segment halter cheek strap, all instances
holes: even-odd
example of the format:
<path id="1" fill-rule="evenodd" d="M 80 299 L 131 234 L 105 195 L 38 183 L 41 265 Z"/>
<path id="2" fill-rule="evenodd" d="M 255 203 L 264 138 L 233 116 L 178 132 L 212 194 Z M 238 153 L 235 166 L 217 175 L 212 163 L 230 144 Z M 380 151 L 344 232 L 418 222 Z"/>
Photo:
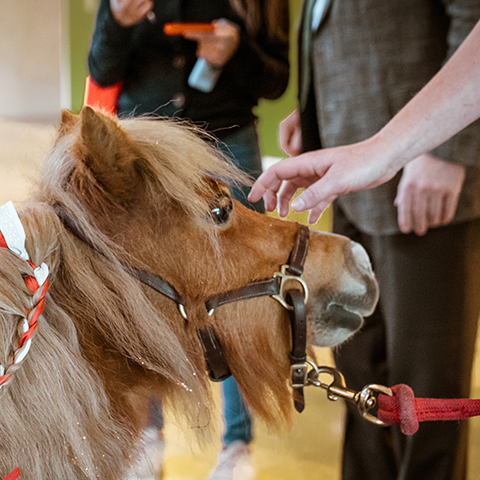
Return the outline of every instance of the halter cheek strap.
<path id="1" fill-rule="evenodd" d="M 306 346 L 306 338 L 307 332 L 305 306 L 308 298 L 308 288 L 303 276 L 304 263 L 308 252 L 310 230 L 306 226 L 298 224 L 297 236 L 287 264 L 282 266 L 280 271 L 275 273 L 271 278 L 249 283 L 238 289 L 224 292 L 206 300 L 205 306 L 210 317 L 217 307 L 233 302 L 264 296 L 269 296 L 280 302 L 289 312 L 292 331 L 292 349 L 290 353 L 291 375 L 292 388 L 294 389 L 294 401 L 296 410 L 300 412 L 304 409 L 303 389 L 307 379 Z M 221 381 L 229 377 L 231 373 L 220 343 L 213 327 L 209 325 L 202 328 L 197 329 L 197 335 L 202 346 L 210 378 L 214 381 Z M 186 299 L 169 283 L 160 276 L 144 270 L 139 269 L 131 265 L 122 264 L 130 274 L 159 293 L 176 302 L 183 319 L 188 320 L 186 309 Z M 55 204 L 54 210 L 66 229 L 94 250 L 98 251 L 76 224 L 66 213 L 61 205 Z M 293 281 L 301 285 L 302 291 L 295 289 L 286 290 L 286 284 Z"/>
<path id="2" fill-rule="evenodd" d="M 21 334 L 17 347 L 8 366 L 0 365 L 0 389 L 10 381 L 12 377 L 12 368 L 24 360 L 31 346 L 32 337 L 36 330 L 38 318 L 44 310 L 45 296 L 49 286 L 48 277 L 49 271 L 47 266 L 44 262 L 39 268 L 30 259 L 25 247 L 25 231 L 12 202 L 10 201 L 0 207 L 0 248 L 4 248 L 8 249 L 27 262 L 34 269 L 34 276 L 29 275 L 25 276 L 25 282 L 27 286 L 33 294 L 39 293 L 39 296 L 34 307 L 31 311 L 26 310 L 26 318 L 24 318 L 20 326 Z"/>

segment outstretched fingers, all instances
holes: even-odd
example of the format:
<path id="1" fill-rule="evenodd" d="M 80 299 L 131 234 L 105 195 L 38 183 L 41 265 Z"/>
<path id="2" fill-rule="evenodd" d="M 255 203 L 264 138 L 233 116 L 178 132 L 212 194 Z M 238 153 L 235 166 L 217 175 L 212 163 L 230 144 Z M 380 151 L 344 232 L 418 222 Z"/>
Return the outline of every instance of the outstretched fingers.
<path id="1" fill-rule="evenodd" d="M 297 185 L 289 181 L 284 181 L 281 186 L 280 191 L 277 197 L 277 210 L 280 217 L 285 217 L 289 214 L 290 208 L 290 202 L 294 196 L 298 189 Z"/>
<path id="2" fill-rule="evenodd" d="M 307 188 L 304 192 L 292 202 L 291 206 L 294 211 L 299 212 L 310 210 L 310 221 L 316 220 L 330 203 L 338 197 L 347 193 L 375 187 L 391 179 L 400 167 L 400 163 L 392 166 L 392 162 L 373 136 L 372 139 L 355 144 L 309 152 L 282 161 L 263 173 L 255 183 L 249 195 L 249 200 L 254 202 L 263 197 L 266 203 L 267 210 L 273 211 L 277 205 L 282 216 L 288 214 L 288 204 L 296 190 L 300 188 Z"/>
<path id="3" fill-rule="evenodd" d="M 252 188 L 248 199 L 252 202 L 257 201 L 266 196 L 270 201 L 278 195 L 283 205 L 284 199 L 289 201 L 292 197 L 293 193 L 293 189 L 304 188 L 309 186 L 323 176 L 325 169 L 319 168 L 313 158 L 314 151 L 299 156 L 286 159 L 271 167 L 259 177 Z M 283 182 L 286 182 L 286 187 L 282 188 Z"/>
<path id="4" fill-rule="evenodd" d="M 254 203 L 258 201 L 263 197 L 265 202 L 265 207 L 270 211 L 267 201 L 274 197 L 276 203 L 276 195 L 282 184 L 282 179 L 279 178 L 276 172 L 277 165 L 275 165 L 264 172 L 259 177 L 255 182 L 249 194 L 248 199 L 250 202 Z"/>

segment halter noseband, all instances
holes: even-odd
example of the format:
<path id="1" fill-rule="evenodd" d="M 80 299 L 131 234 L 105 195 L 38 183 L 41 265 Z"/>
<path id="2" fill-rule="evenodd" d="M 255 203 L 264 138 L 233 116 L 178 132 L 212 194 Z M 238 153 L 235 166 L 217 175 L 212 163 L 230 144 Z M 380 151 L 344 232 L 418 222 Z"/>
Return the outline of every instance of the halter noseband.
<path id="1" fill-rule="evenodd" d="M 306 353 L 306 338 L 307 332 L 305 307 L 308 297 L 308 290 L 303 275 L 304 264 L 308 251 L 310 230 L 306 226 L 298 224 L 298 232 L 295 244 L 287 264 L 282 266 L 280 271 L 275 273 L 271 278 L 249 283 L 238 289 L 224 292 L 208 299 L 204 304 L 210 317 L 217 307 L 230 303 L 242 300 L 264 296 L 270 296 L 280 302 L 289 312 L 292 334 L 292 349 L 290 356 L 292 387 L 295 391 L 294 398 L 295 408 L 300 412 L 304 409 L 303 388 L 306 383 L 307 372 Z M 196 330 L 202 346 L 211 381 L 221 381 L 232 375 L 213 327 L 209 326 Z M 186 300 L 174 287 L 160 276 L 127 264 L 123 264 L 129 273 L 143 283 L 176 303 L 183 318 L 188 321 L 186 309 Z M 94 250 L 98 251 L 59 204 L 52 207 L 66 229 Z M 286 282 L 294 280 L 302 285 L 303 293 L 295 288 L 285 290 Z"/>

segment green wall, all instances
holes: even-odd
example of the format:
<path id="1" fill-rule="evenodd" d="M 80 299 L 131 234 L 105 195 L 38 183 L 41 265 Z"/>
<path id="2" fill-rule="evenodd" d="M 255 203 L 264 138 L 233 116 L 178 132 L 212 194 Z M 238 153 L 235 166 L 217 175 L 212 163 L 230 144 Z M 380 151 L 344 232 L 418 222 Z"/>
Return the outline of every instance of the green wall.
<path id="1" fill-rule="evenodd" d="M 84 0 L 69 0 L 69 17 L 70 39 L 71 77 L 72 111 L 77 114 L 83 103 L 83 99 L 85 80 L 87 73 L 87 55 L 89 48 L 91 35 L 93 27 L 95 14 L 93 6 Z"/>

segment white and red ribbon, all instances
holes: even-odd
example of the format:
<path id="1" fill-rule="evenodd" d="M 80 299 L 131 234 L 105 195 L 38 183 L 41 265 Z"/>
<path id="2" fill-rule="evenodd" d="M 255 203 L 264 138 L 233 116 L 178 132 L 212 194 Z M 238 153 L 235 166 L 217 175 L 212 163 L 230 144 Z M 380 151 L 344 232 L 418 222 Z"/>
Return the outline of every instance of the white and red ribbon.
<path id="1" fill-rule="evenodd" d="M 26 235 L 23 226 L 12 202 L 10 201 L 0 207 L 0 248 L 7 248 L 24 260 L 30 264 L 34 271 L 34 276 L 27 275 L 24 281 L 33 294 L 43 287 L 39 300 L 34 309 L 30 320 L 24 319 L 21 326 L 21 336 L 18 342 L 17 348 L 13 355 L 12 363 L 6 367 L 0 364 L 0 390 L 11 378 L 11 374 L 9 374 L 9 368 L 13 365 L 17 364 L 24 360 L 31 346 L 31 339 L 37 327 L 37 321 L 44 309 L 45 295 L 49 286 L 48 277 L 49 273 L 48 266 L 43 262 L 40 267 L 31 262 L 25 246 Z M 27 316 L 30 316 L 31 312 L 27 312 Z"/>

